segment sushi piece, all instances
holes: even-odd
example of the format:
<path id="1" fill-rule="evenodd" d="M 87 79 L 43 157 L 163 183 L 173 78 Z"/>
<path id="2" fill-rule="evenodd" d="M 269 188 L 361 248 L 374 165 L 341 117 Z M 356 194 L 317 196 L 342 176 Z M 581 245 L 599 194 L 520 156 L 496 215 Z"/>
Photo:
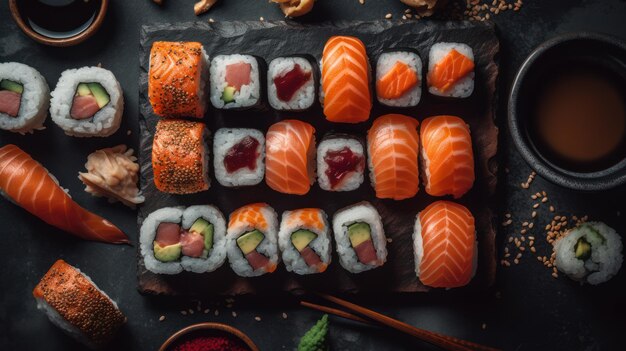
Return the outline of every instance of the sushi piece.
<path id="1" fill-rule="evenodd" d="M 470 96 L 474 89 L 474 57 L 472 49 L 468 45 L 460 43 L 451 43 L 441 42 L 433 45 L 430 50 L 429 55 L 429 63 L 428 82 L 429 92 L 434 95 L 446 97 L 465 98 Z"/>
<path id="2" fill-rule="evenodd" d="M 256 203 L 241 207 L 233 212 L 230 216 L 227 233 L 227 240 L 226 244 L 229 262 L 234 272 L 243 277 L 252 277 L 274 272 L 277 267 L 279 259 L 277 240 L 278 224 L 277 215 L 273 208 L 264 203 Z"/>
<path id="3" fill-rule="evenodd" d="M 52 120 L 68 135 L 79 137 L 108 137 L 117 131 L 120 125 L 124 108 L 124 100 L 121 86 L 111 71 L 98 67 L 84 67 L 77 69 L 70 69 L 63 72 L 52 94 L 50 112 Z"/>
<path id="4" fill-rule="evenodd" d="M 208 133 L 203 123 L 170 119 L 163 119 L 158 121 L 152 147 L 152 165 L 155 185 L 159 191 L 175 194 L 189 194 L 207 190 L 211 184 L 208 176 L 209 154 L 206 144 Z"/>
<path id="5" fill-rule="evenodd" d="M 48 85 L 45 79 L 38 71 L 31 67 L 17 62 L 8 62 L 6 63 L 0 63 L 0 129 L 22 134 L 30 133 L 34 130 L 39 130 L 44 129 L 43 125 L 47 116 L 50 100 L 50 93 Z"/>
<path id="6" fill-rule="evenodd" d="M 601 222 L 587 222 L 569 231 L 554 244 L 554 251 L 556 255 L 555 264 L 558 270 L 566 274 L 572 279 L 584 283 L 595 285 L 603 283 L 609 280 L 619 272 L 623 262 L 622 252 L 623 246 L 620 235 L 612 228 Z"/>
<path id="7" fill-rule="evenodd" d="M 439 288 L 452 288 L 467 285 L 475 273 L 477 260 L 477 248 L 474 218 L 468 209 L 457 203 L 446 201 L 436 201 L 428 206 L 417 215 L 413 236 L 415 263 L 415 269 L 417 276 L 424 285 Z"/>
<path id="8" fill-rule="evenodd" d="M 271 106 L 276 110 L 295 111 L 301 111 L 309 109 L 313 104 L 315 100 L 315 83 L 316 79 L 313 66 L 310 60 L 304 57 L 293 56 L 289 57 L 280 57 L 275 59 L 270 62 L 268 72 L 268 99 Z"/>
<path id="9" fill-rule="evenodd" d="M 78 269 L 62 260 L 57 260 L 52 266 L 33 290 L 33 295 L 37 303 L 37 308 L 45 313 L 51 322 L 73 338 L 92 349 L 100 349 L 113 339 L 116 333 L 127 320 L 116 304 L 105 292 L 98 288 L 92 280 Z"/>
<path id="10" fill-rule="evenodd" d="M 363 183 L 365 163 L 366 156 L 362 142 L 355 137 L 345 134 L 329 134 L 324 137 L 318 146 L 317 151 L 317 165 L 318 183 L 323 190 L 332 191 L 349 191 L 356 190 Z"/>
<path id="11" fill-rule="evenodd" d="M 368 202 L 361 202 L 338 210 L 333 217 L 333 228 L 337 251 L 341 265 L 347 270 L 352 273 L 358 273 L 376 268 L 383 265 L 387 258 L 386 239 L 381 218 L 376 208 Z"/>
<path id="12" fill-rule="evenodd" d="M 426 192 L 433 196 L 452 195 L 455 199 L 460 197 L 472 188 L 475 179 L 474 170 L 474 161 L 469 127 L 461 118 L 453 116 L 435 116 L 423 120 L 420 130 L 421 156 L 424 183 Z"/>
<path id="13" fill-rule="evenodd" d="M 397 51 L 382 53 L 377 61 L 376 72 L 376 85 L 377 99 L 381 104 L 394 107 L 410 107 L 417 106 L 421 98 L 421 80 L 422 62 L 418 54 L 411 51 Z"/>
<path id="14" fill-rule="evenodd" d="M 233 128 L 222 128 L 215 133 L 213 143 L 213 155 L 215 175 L 219 183 L 224 186 L 229 187 L 249 186 L 259 184 L 263 179 L 265 171 L 264 161 L 265 155 L 265 138 L 262 132 L 255 129 Z"/>
<path id="15" fill-rule="evenodd" d="M 416 195 L 419 189 L 418 151 L 419 147 L 417 128 L 419 123 L 416 119 L 401 114 L 389 114 L 377 118 L 368 132 L 367 140 L 369 157 L 368 164 L 370 171 L 370 177 L 378 198 L 387 198 L 398 200 L 410 198 Z"/>
<path id="16" fill-rule="evenodd" d="M 60 187 L 56 178 L 48 172 L 45 168 L 17 146 L 10 144 L 0 148 L 0 194 L 42 220 L 51 225 L 83 239 L 118 244 L 129 243 L 125 234 L 108 220 L 86 210 L 73 201 L 66 191 Z"/>
<path id="17" fill-rule="evenodd" d="M 188 117 L 203 118 L 206 107 L 206 84 L 209 72 L 208 65 L 208 57 L 202 45 L 197 42 L 165 42 L 159 41 L 153 43 L 150 53 L 148 80 L 148 96 L 155 114 L 162 117 Z"/>
<path id="18" fill-rule="evenodd" d="M 266 182 L 269 187 L 279 192 L 290 194 L 304 195 L 308 192 L 315 179 L 315 129 L 308 123 L 296 120 L 284 120 L 271 126 L 267 132 L 266 143 Z"/>
<path id="19" fill-rule="evenodd" d="M 180 207 L 165 207 L 153 212 L 143 221 L 140 231 L 140 250 L 147 270 L 159 274 L 178 274 L 184 270 L 196 273 L 212 272 L 218 268 L 224 263 L 226 256 L 226 242 L 225 238 L 226 230 L 225 220 L 222 214 L 216 207 L 209 205 L 195 205 L 185 209 Z"/>
<path id="20" fill-rule="evenodd" d="M 282 253 L 282 258 L 288 271 L 302 275 L 307 274 L 320 273 L 325 271 L 331 261 L 331 245 L 329 233 L 329 226 L 326 215 L 323 210 L 314 208 L 306 208 L 292 211 L 287 211 L 283 213 L 278 239 L 279 246 Z"/>
<path id="21" fill-rule="evenodd" d="M 254 56 L 250 55 L 232 54 L 234 55 L 218 55 L 212 59 L 210 69 L 210 98 L 214 107 L 220 109 L 240 109 L 256 107 L 261 107 L 262 103 L 261 97 L 262 91 L 260 72 L 260 68 L 265 67 L 264 62 Z"/>
<path id="22" fill-rule="evenodd" d="M 372 95 L 370 89 L 370 67 L 364 44 L 357 37 L 341 36 L 333 36 L 327 42 L 323 50 L 322 65 L 321 92 L 320 97 L 326 119 L 332 122 L 357 123 L 368 120 L 372 104 Z"/>

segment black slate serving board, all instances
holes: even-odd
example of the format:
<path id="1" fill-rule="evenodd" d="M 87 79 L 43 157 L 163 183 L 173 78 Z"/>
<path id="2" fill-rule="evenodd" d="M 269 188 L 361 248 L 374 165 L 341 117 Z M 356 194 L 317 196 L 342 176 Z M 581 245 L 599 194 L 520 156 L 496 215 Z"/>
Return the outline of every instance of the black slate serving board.
<path id="1" fill-rule="evenodd" d="M 387 113 L 403 113 L 421 120 L 432 115 L 449 114 L 462 116 L 471 127 L 476 167 L 476 182 L 472 190 L 458 201 L 468 207 L 476 218 L 479 253 L 476 276 L 469 285 L 468 289 L 482 289 L 492 284 L 495 273 L 495 232 L 492 209 L 496 184 L 497 128 L 494 123 L 495 87 L 498 71 L 496 60 L 499 44 L 492 24 L 463 22 L 409 22 L 377 21 L 373 22 L 336 22 L 310 26 L 281 22 L 234 22 L 162 24 L 143 26 L 141 34 L 140 65 L 140 144 L 141 186 L 147 201 L 139 208 L 138 226 L 150 212 L 162 207 L 211 203 L 219 207 L 226 216 L 235 209 L 245 204 L 262 201 L 269 203 L 280 213 L 285 210 L 306 207 L 321 207 L 331 216 L 338 209 L 362 200 L 372 201 L 382 215 L 387 236 L 391 241 L 387 246 L 389 253 L 387 262 L 383 267 L 360 274 L 350 274 L 342 269 L 335 254 L 328 270 L 321 274 L 301 277 L 287 272 L 282 264 L 275 273 L 255 278 L 238 278 L 226 264 L 215 272 L 204 274 L 183 273 L 175 276 L 156 275 L 145 269 L 142 258 L 138 254 L 138 272 L 139 290 L 144 293 L 171 295 L 189 295 L 294 292 L 313 290 L 333 292 L 412 292 L 429 290 L 415 278 L 411 240 L 411 234 L 416 213 L 437 199 L 427 195 L 422 188 L 415 198 L 399 201 L 375 199 L 374 190 L 367 181 L 356 191 L 340 193 L 322 191 L 316 184 L 306 196 L 286 195 L 273 191 L 263 183 L 256 186 L 236 189 L 222 187 L 215 180 L 211 166 L 212 187 L 206 192 L 185 196 L 161 193 L 154 187 L 151 164 L 152 139 L 158 117 L 153 114 L 147 95 L 149 52 L 153 41 L 200 41 L 210 56 L 233 53 L 253 54 L 269 61 L 275 57 L 296 54 L 310 54 L 319 60 L 326 40 L 333 35 L 355 35 L 364 42 L 373 68 L 379 54 L 392 48 L 409 48 L 418 51 L 426 68 L 429 47 L 435 42 L 450 41 L 468 43 L 474 50 L 476 69 L 476 84 L 474 93 L 468 99 L 441 99 L 424 92 L 418 107 L 408 109 L 388 108 L 375 103 L 369 121 L 355 125 L 331 123 L 324 119 L 321 107 L 317 104 L 311 111 L 295 113 L 268 111 L 222 111 L 209 108 L 203 120 L 211 131 L 224 127 L 241 127 L 256 128 L 265 132 L 271 124 L 286 118 L 302 119 L 315 127 L 318 140 L 329 131 L 350 133 L 364 137 L 374 118 Z"/>

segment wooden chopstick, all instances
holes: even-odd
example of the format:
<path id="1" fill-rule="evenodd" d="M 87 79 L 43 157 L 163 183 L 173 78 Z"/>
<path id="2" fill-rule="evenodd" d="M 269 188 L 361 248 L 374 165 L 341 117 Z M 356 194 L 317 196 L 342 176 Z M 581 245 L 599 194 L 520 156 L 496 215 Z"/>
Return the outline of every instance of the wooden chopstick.
<path id="1" fill-rule="evenodd" d="M 317 293 L 320 297 L 344 307 L 352 311 L 363 315 L 377 322 L 440 347 L 447 350 L 454 351 L 470 351 L 474 350 L 487 351 L 499 351 L 499 349 L 444 335 L 417 328 L 405 323 L 379 313 L 336 297 L 321 293 Z M 343 311 L 338 310 L 322 306 L 325 312 L 337 315 L 348 319 L 357 320 L 346 316 L 346 314 L 358 318 L 362 318 Z M 315 307 L 307 306 L 313 308 L 320 306 L 315 304 Z M 340 314 L 336 314 L 335 311 L 340 311 Z"/>
<path id="2" fill-rule="evenodd" d="M 299 301 L 302 306 L 317 310 L 323 312 L 331 314 L 351 320 L 362 323 L 370 325 L 375 325 L 372 322 L 363 318 L 347 312 L 337 309 L 321 305 L 320 305 L 305 301 Z"/>

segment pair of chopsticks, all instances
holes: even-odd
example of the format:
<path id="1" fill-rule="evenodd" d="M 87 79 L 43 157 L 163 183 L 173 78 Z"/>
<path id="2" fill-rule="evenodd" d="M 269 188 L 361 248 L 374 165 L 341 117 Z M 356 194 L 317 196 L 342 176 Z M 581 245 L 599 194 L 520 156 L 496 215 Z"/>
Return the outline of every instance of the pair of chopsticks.
<path id="1" fill-rule="evenodd" d="M 355 321 L 372 325 L 380 324 L 402 332 L 439 347 L 446 350 L 455 351 L 470 351 L 474 350 L 487 351 L 499 351 L 499 349 L 474 343 L 469 341 L 417 328 L 405 323 L 374 311 L 333 296 L 321 293 L 316 294 L 324 299 L 357 313 L 367 318 L 362 317 L 345 311 L 304 301 L 300 301 L 300 305 L 313 309 Z"/>

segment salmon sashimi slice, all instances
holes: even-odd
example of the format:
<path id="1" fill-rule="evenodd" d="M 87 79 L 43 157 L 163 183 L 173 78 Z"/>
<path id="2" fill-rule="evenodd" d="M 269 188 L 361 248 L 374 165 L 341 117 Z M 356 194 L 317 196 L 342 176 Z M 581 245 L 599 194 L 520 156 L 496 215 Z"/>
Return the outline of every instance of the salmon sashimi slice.
<path id="1" fill-rule="evenodd" d="M 71 108 L 70 115 L 73 119 L 83 120 L 81 119 L 88 119 L 94 116 L 100 109 L 96 99 L 94 96 L 88 95 L 90 96 L 74 96 L 72 106 Z"/>
<path id="2" fill-rule="evenodd" d="M 228 227 L 228 231 L 244 228 L 252 229 L 255 228 L 265 233 L 269 228 L 269 224 L 265 211 L 272 210 L 270 206 L 264 203 L 254 203 L 242 207 L 234 211 L 230 216 Z"/>
<path id="3" fill-rule="evenodd" d="M 272 125 L 269 129 L 266 136 L 266 183 L 271 188 L 281 193 L 302 195 L 307 194 L 314 179 L 314 163 L 315 143 L 314 128 L 308 123 L 296 120 L 285 120 Z"/>
<path id="4" fill-rule="evenodd" d="M 398 61 L 392 68 L 377 81 L 376 87 L 378 96 L 384 99 L 397 99 L 401 97 L 419 83 L 419 79 L 416 72 L 404 62 Z"/>
<path id="5" fill-rule="evenodd" d="M 21 103 L 22 94 L 15 92 L 7 90 L 0 90 L 0 113 L 4 113 L 12 117 L 16 117 L 18 116 Z"/>
<path id="6" fill-rule="evenodd" d="M 109 221 L 84 209 L 71 199 L 69 195 L 59 186 L 57 181 L 45 168 L 17 146 L 10 144 L 0 148 L 0 191 L 16 204 L 51 225 L 75 235 L 83 239 L 117 244 L 129 242 L 125 234 Z"/>
<path id="7" fill-rule="evenodd" d="M 324 48 L 322 62 L 322 89 L 324 97 L 323 108 L 326 119 L 333 122 L 356 123 L 368 120 L 372 105 L 370 88 L 369 84 L 370 68 L 365 46 L 358 38 L 345 36 L 333 36 L 327 42 Z"/>
<path id="8" fill-rule="evenodd" d="M 431 72 L 429 72 L 428 79 L 429 86 L 433 87 L 441 92 L 445 92 L 454 86 L 455 83 L 473 71 L 475 66 L 473 60 L 472 60 L 455 49 L 452 49 L 443 59 L 435 64 Z"/>
<path id="9" fill-rule="evenodd" d="M 321 231 L 325 230 L 326 226 L 324 215 L 322 210 L 317 208 L 305 208 L 292 211 L 290 211 L 286 219 L 286 224 L 291 227 L 298 226 L 305 228 Z"/>
<path id="10" fill-rule="evenodd" d="M 426 119 L 422 122 L 420 132 L 422 164 L 426 192 L 431 195 L 436 196 L 451 195 L 455 198 L 459 198 L 472 188 L 475 179 L 474 168 L 474 160 L 469 126 L 461 118 L 454 116 L 434 116 Z"/>
<path id="11" fill-rule="evenodd" d="M 419 146 L 417 129 L 419 122 L 415 119 L 408 116 L 397 114 L 389 114 L 380 117 L 375 120 L 367 135 L 370 167 L 372 169 L 371 176 L 375 189 L 377 198 L 390 198 L 396 200 L 406 199 L 415 196 L 419 189 L 418 151 Z"/>
<path id="12" fill-rule="evenodd" d="M 177 223 L 173 223 L 163 222 L 158 225 L 155 237 L 155 242 L 159 243 L 159 246 L 163 247 L 179 243 L 181 235 L 180 225 Z"/>
<path id="13" fill-rule="evenodd" d="M 475 271 L 476 257 L 476 239 L 474 218 L 467 208 L 457 203 L 446 201 L 437 201 L 428 206 L 418 214 L 415 233 L 416 265 L 416 272 L 421 282 L 425 285 L 433 287 L 452 288 L 466 285 L 471 279 Z M 418 250 L 420 245 L 423 250 Z"/>
<path id="14" fill-rule="evenodd" d="M 300 254 L 303 259 L 308 266 L 312 267 L 316 267 L 322 272 L 327 268 L 326 264 L 322 262 L 319 256 L 313 249 L 308 246 L 306 247 L 300 251 Z"/>
<path id="15" fill-rule="evenodd" d="M 190 257 L 201 257 L 205 248 L 204 241 L 204 237 L 197 233 L 184 231 L 180 238 L 180 242 L 182 246 L 182 255 Z"/>
<path id="16" fill-rule="evenodd" d="M 191 117 L 202 118 L 205 110 L 203 99 L 199 96 L 203 82 L 203 71 L 206 71 L 206 61 L 201 44 L 197 42 L 154 42 L 151 49 L 150 56 L 148 88 L 149 99 L 155 113 L 162 117 Z"/>
<path id="17" fill-rule="evenodd" d="M 260 253 L 254 250 L 245 255 L 248 262 L 254 271 L 258 270 L 264 267 L 268 273 L 274 272 L 276 265 L 271 264 L 270 260 L 264 255 Z"/>

